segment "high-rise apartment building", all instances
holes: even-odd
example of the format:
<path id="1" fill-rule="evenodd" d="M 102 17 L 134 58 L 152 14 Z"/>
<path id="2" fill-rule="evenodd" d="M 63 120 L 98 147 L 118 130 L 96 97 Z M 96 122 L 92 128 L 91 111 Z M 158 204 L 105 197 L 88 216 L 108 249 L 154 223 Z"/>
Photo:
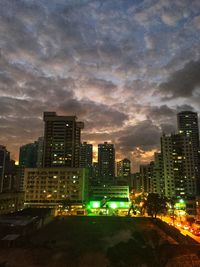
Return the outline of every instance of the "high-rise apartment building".
<path id="1" fill-rule="evenodd" d="M 140 175 L 141 183 L 140 181 L 141 186 L 141 190 L 143 193 L 147 193 L 151 192 L 151 184 L 153 177 L 154 162 L 150 162 L 150 164 L 140 165 Z"/>
<path id="2" fill-rule="evenodd" d="M 19 160 L 19 165 L 24 167 L 31 168 L 35 168 L 37 164 L 37 158 L 38 144 L 39 143 L 36 142 L 32 143 L 26 144 L 20 147 Z"/>
<path id="3" fill-rule="evenodd" d="M 192 141 L 192 142 L 196 148 L 199 148 L 199 136 L 198 119 L 198 115 L 196 112 L 188 111 L 184 111 L 179 113 L 178 112 L 177 117 L 178 129 L 179 133 L 183 133 L 186 135 L 191 137 Z"/>
<path id="4" fill-rule="evenodd" d="M 19 164 L 17 172 L 18 172 L 18 185 L 19 191 L 24 191 L 24 169 L 27 168 L 31 168 L 42 167 L 43 145 L 43 137 L 39 137 L 38 140 L 32 143 L 26 144 L 20 147 L 19 160 Z"/>
<path id="5" fill-rule="evenodd" d="M 5 166 L 7 151 L 5 146 L 0 145 L 0 194 L 3 190 L 4 175 L 5 173 Z"/>
<path id="6" fill-rule="evenodd" d="M 140 193 L 142 192 L 141 177 L 140 172 L 136 172 L 136 173 L 131 174 L 131 184 L 130 188 L 132 189 L 134 193 Z"/>
<path id="7" fill-rule="evenodd" d="M 151 180 L 150 187 L 151 187 L 151 191 L 152 193 L 156 193 L 160 195 L 165 195 L 165 186 L 164 181 L 163 164 L 163 157 L 161 153 L 155 153 L 154 156 L 154 161 L 153 176 Z"/>
<path id="8" fill-rule="evenodd" d="M 87 168 L 89 172 L 89 177 L 93 176 L 92 175 L 92 170 L 93 154 L 93 145 L 91 144 L 86 143 L 88 142 L 83 142 L 80 146 L 80 167 L 83 168 Z"/>
<path id="9" fill-rule="evenodd" d="M 154 163 L 140 166 L 140 172 L 137 181 L 140 181 L 141 191 L 147 193 L 151 192 L 160 194 L 170 198 L 182 198 L 186 200 L 194 198 L 200 191 L 200 178 L 199 143 L 199 138 L 198 117 L 197 113 L 189 111 L 185 111 L 177 114 L 178 128 L 178 134 L 164 135 L 161 138 L 161 153 L 155 153 L 154 158 Z M 139 188 L 135 191 L 140 191 Z M 136 185 L 134 185 L 135 189 Z"/>
<path id="10" fill-rule="evenodd" d="M 105 144 L 98 144 L 98 157 L 99 175 L 101 181 L 107 182 L 111 181 L 114 178 L 115 174 L 115 149 L 113 144 L 109 144 L 106 142 L 103 143 Z"/>
<path id="11" fill-rule="evenodd" d="M 90 167 L 92 165 L 93 155 L 93 145 L 91 144 L 86 143 L 88 142 L 83 142 L 82 144 L 81 142 L 80 149 L 80 167 L 85 167 L 83 168 Z"/>
<path id="12" fill-rule="evenodd" d="M 131 173 L 131 164 L 130 160 L 125 158 L 126 159 L 120 160 L 122 161 L 117 162 L 117 176 L 120 177 L 127 178 L 125 177 L 130 177 Z"/>
<path id="13" fill-rule="evenodd" d="M 19 160 L 19 165 L 22 166 L 29 168 L 42 167 L 43 151 L 43 147 L 44 139 L 43 137 L 39 137 L 38 140 L 33 143 L 26 144 L 20 147 Z"/>
<path id="14" fill-rule="evenodd" d="M 161 138 L 161 148 L 163 159 L 163 168 L 164 180 L 165 196 L 169 197 L 185 198 L 197 195 L 196 194 L 196 180 L 197 178 L 195 172 L 195 164 L 192 142 L 190 136 L 181 133 L 179 134 L 174 134 L 169 136 L 163 135 Z"/>
<path id="15" fill-rule="evenodd" d="M 10 152 L 8 151 L 7 150 L 5 146 L 0 145 L 0 193 L 5 192 L 9 192 L 15 190 L 16 190 L 16 186 L 17 172 L 15 164 L 15 161 L 10 158 Z"/>
<path id="16" fill-rule="evenodd" d="M 93 182 L 91 183 L 94 184 L 92 183 L 97 184 L 100 182 L 99 179 L 99 167 L 98 162 L 93 162 L 92 171 L 92 180 L 89 182 Z"/>
<path id="17" fill-rule="evenodd" d="M 10 158 L 10 152 L 8 152 L 5 146 L 0 145 L 0 214 L 6 214 L 20 210 L 24 207 L 24 196 L 23 192 L 17 192 L 18 188 L 17 187 L 17 166 L 15 165 L 15 161 Z"/>
<path id="18" fill-rule="evenodd" d="M 186 136 L 191 138 L 193 155 L 193 162 L 195 171 L 196 183 L 197 193 L 199 196 L 200 192 L 200 153 L 199 134 L 198 119 L 198 115 L 196 112 L 188 111 L 184 111 L 177 114 L 178 130 L 178 132 L 185 135 Z"/>
<path id="19" fill-rule="evenodd" d="M 36 166 L 38 167 L 42 167 L 43 165 L 43 153 L 44 141 L 44 137 L 39 137 L 37 141 L 38 145 L 37 154 L 37 161 Z"/>
<path id="20" fill-rule="evenodd" d="M 45 167 L 79 167 L 80 151 L 80 142 L 81 130 L 84 126 L 83 122 L 77 122 L 76 116 L 59 116 L 54 112 L 44 112 L 44 120 L 45 124 L 44 137 L 43 165 Z"/>

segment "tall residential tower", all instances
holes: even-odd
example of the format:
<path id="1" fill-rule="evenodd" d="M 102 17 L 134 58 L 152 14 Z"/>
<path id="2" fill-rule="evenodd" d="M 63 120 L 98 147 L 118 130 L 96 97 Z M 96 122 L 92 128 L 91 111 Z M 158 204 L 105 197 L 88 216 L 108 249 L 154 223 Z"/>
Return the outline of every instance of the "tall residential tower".
<path id="1" fill-rule="evenodd" d="M 77 122 L 76 116 L 59 116 L 54 112 L 44 112 L 44 120 L 45 124 L 44 137 L 43 165 L 45 167 L 79 167 L 80 149 L 80 142 L 81 130 L 84 126 L 83 122 Z"/>
<path id="2" fill-rule="evenodd" d="M 195 172 L 195 165 L 193 149 L 192 143 L 190 137 L 183 134 L 182 132 L 178 134 L 174 134 L 169 136 L 163 135 L 161 139 L 161 148 L 163 159 L 163 169 L 165 189 L 165 195 L 168 197 L 187 198 L 196 196 L 196 180 L 197 178 Z"/>
<path id="3" fill-rule="evenodd" d="M 182 134 L 191 139 L 191 148 L 193 156 L 190 157 L 192 161 L 190 165 L 192 164 L 194 169 L 194 173 L 196 184 L 197 195 L 200 195 L 200 151 L 199 134 L 198 119 L 198 115 L 196 112 L 188 111 L 184 111 L 177 114 L 178 131 L 181 135 Z"/>
<path id="4" fill-rule="evenodd" d="M 107 182 L 109 182 L 114 178 L 115 174 L 115 149 L 113 144 L 109 144 L 106 142 L 103 143 L 105 144 L 98 144 L 98 160 L 99 172 L 100 180 Z"/>
<path id="5" fill-rule="evenodd" d="M 86 143 L 88 142 L 83 142 L 80 146 L 80 167 L 83 168 L 87 168 L 89 172 L 89 176 L 91 179 L 92 175 L 92 173 L 93 165 L 92 167 L 93 157 L 93 145 L 91 144 Z"/>
<path id="6" fill-rule="evenodd" d="M 130 177 L 131 173 L 131 163 L 129 159 L 126 158 L 118 162 L 117 163 L 117 176 L 120 177 L 127 178 L 125 177 Z"/>

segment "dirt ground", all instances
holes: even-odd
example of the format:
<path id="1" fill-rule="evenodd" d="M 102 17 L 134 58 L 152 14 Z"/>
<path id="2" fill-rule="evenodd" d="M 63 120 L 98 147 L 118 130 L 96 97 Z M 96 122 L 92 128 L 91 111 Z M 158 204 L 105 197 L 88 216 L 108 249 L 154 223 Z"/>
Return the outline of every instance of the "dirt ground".
<path id="1" fill-rule="evenodd" d="M 184 265 L 192 267 L 200 266 L 199 256 L 200 249 L 196 245 L 194 249 L 187 246 L 181 246 L 158 228 L 147 218 L 109 217 L 59 217 L 54 220 L 43 228 L 26 237 L 21 243 L 19 242 L 9 247 L 1 247 L 0 252 L 0 267 L 37 267 L 43 266 L 54 267 L 119 267 L 150 266 L 154 267 L 159 266 L 175 266 L 176 259 L 182 259 L 182 266 L 184 266 L 183 261 L 190 265 Z"/>

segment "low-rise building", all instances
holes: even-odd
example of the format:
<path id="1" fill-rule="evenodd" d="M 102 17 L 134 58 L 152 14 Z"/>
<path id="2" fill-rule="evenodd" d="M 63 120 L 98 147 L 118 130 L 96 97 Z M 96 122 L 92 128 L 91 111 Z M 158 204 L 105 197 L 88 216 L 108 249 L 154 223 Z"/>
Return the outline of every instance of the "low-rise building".
<path id="1" fill-rule="evenodd" d="M 128 215 L 128 211 L 130 208 L 130 202 L 128 198 L 119 198 L 112 197 L 108 198 L 102 198 L 90 199 L 86 206 L 87 212 L 99 215 L 120 215 L 118 216 Z"/>
<path id="2" fill-rule="evenodd" d="M 92 186 L 90 187 L 89 198 L 106 198 L 129 198 L 129 186 L 127 185 L 122 185 L 124 186 L 118 185 L 99 185 L 97 186 Z"/>
<path id="3" fill-rule="evenodd" d="M 22 192 L 5 192 L 0 194 L 0 214 L 6 214 L 14 212 L 16 212 L 23 209 L 24 207 L 24 193 Z"/>
<path id="4" fill-rule="evenodd" d="M 25 187 L 25 206 L 52 207 L 56 207 L 64 201 L 69 199 L 73 203 L 80 203 L 84 202 L 87 198 L 88 177 L 88 173 L 86 169 L 82 168 L 75 168 L 59 167 L 52 168 L 29 168 L 25 169 L 24 181 Z"/>

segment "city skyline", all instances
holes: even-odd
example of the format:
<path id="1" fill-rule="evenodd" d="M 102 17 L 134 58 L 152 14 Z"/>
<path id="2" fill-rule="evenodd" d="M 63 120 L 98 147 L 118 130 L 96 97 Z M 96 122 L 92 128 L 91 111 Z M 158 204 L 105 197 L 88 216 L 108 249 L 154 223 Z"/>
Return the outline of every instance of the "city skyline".
<path id="1" fill-rule="evenodd" d="M 200 113 L 200 92 L 199 88 L 200 80 L 200 63 L 199 59 L 200 51 L 200 18 L 199 13 L 200 5 L 199 1 L 179 0 L 174 1 L 172 5 L 168 0 L 132 1 L 88 1 L 45 1 L 15 1 L 7 0 L 2 2 L 1 14 L 0 43 L 1 52 L 0 63 L 0 102 L 1 112 L 0 125 L 1 131 L 0 144 L 5 145 L 15 160 L 18 160 L 19 146 L 35 141 L 38 137 L 43 135 L 43 128 L 42 115 L 43 111 L 55 111 L 62 115 L 70 116 L 77 115 L 78 119 L 85 122 L 85 128 L 82 135 L 82 140 L 95 145 L 108 141 L 116 145 L 117 159 L 128 157 L 135 167 L 142 163 L 147 163 L 151 161 L 154 153 L 160 148 L 160 137 L 163 132 L 167 133 L 176 132 L 176 114 L 183 110 L 193 110 Z"/>
<path id="2" fill-rule="evenodd" d="M 196 161 L 198 161 L 199 133 L 198 117 L 198 113 L 191 111 L 183 111 L 176 114 L 177 118 L 176 132 L 171 132 L 170 134 L 162 133 L 160 137 L 160 141 L 158 149 L 154 154 L 152 158 L 149 162 L 141 163 L 140 161 L 138 166 L 134 166 L 134 162 L 130 161 L 130 165 L 134 173 L 138 172 L 142 165 L 148 165 L 156 159 L 156 154 L 162 152 L 162 138 L 166 136 L 167 138 L 171 138 L 172 135 L 186 135 L 186 137 L 190 136 L 193 141 L 193 149 L 197 155 Z M 19 154 L 19 160 L 16 161 L 16 165 L 20 164 L 20 159 L 21 149 L 31 146 L 38 146 L 41 141 L 43 142 L 47 133 L 46 131 L 47 127 L 46 123 L 48 120 L 56 123 L 54 126 L 50 124 L 47 126 L 51 129 L 48 133 L 50 137 L 54 136 L 55 140 L 53 141 L 66 142 L 68 141 L 63 139 L 64 135 L 63 130 L 69 133 L 65 128 L 70 126 L 68 123 L 75 122 L 78 118 L 74 116 L 63 116 L 52 111 L 47 113 L 46 110 L 43 114 L 44 124 L 44 137 L 39 137 L 32 143 L 24 144 L 20 147 Z M 80 163 L 76 166 L 83 167 L 87 164 L 81 161 L 86 159 L 86 151 L 82 150 L 85 145 L 91 147 L 88 149 L 92 151 L 87 151 L 89 157 L 91 157 L 91 166 L 99 162 L 99 147 L 104 146 L 108 144 L 108 147 L 113 146 L 115 156 L 119 152 L 115 150 L 115 143 L 104 141 L 100 143 L 95 147 L 85 141 L 81 143 L 81 135 L 79 131 L 78 138 L 78 142 L 80 145 L 79 149 L 79 153 L 84 153 L 78 156 Z M 38 161 L 44 161 L 41 158 L 44 152 L 40 150 L 44 145 L 40 145 L 39 154 L 39 158 L 35 160 L 30 158 L 25 160 L 31 161 L 32 160 L 36 163 L 37 160 L 38 167 L 42 164 Z M 126 156 L 125 158 L 115 158 L 115 162 L 116 168 L 120 161 L 126 160 Z M 84 122 L 76 122 L 78 127 L 84 129 Z M 60 158 L 64 156 L 60 150 L 60 156 L 56 152 L 56 157 Z M 49 139 L 49 142 L 52 142 L 52 139 Z M 56 151 L 59 149 L 56 147 Z M 29 158 L 31 156 L 27 154 Z M 81 159 L 83 155 L 84 159 Z"/>

